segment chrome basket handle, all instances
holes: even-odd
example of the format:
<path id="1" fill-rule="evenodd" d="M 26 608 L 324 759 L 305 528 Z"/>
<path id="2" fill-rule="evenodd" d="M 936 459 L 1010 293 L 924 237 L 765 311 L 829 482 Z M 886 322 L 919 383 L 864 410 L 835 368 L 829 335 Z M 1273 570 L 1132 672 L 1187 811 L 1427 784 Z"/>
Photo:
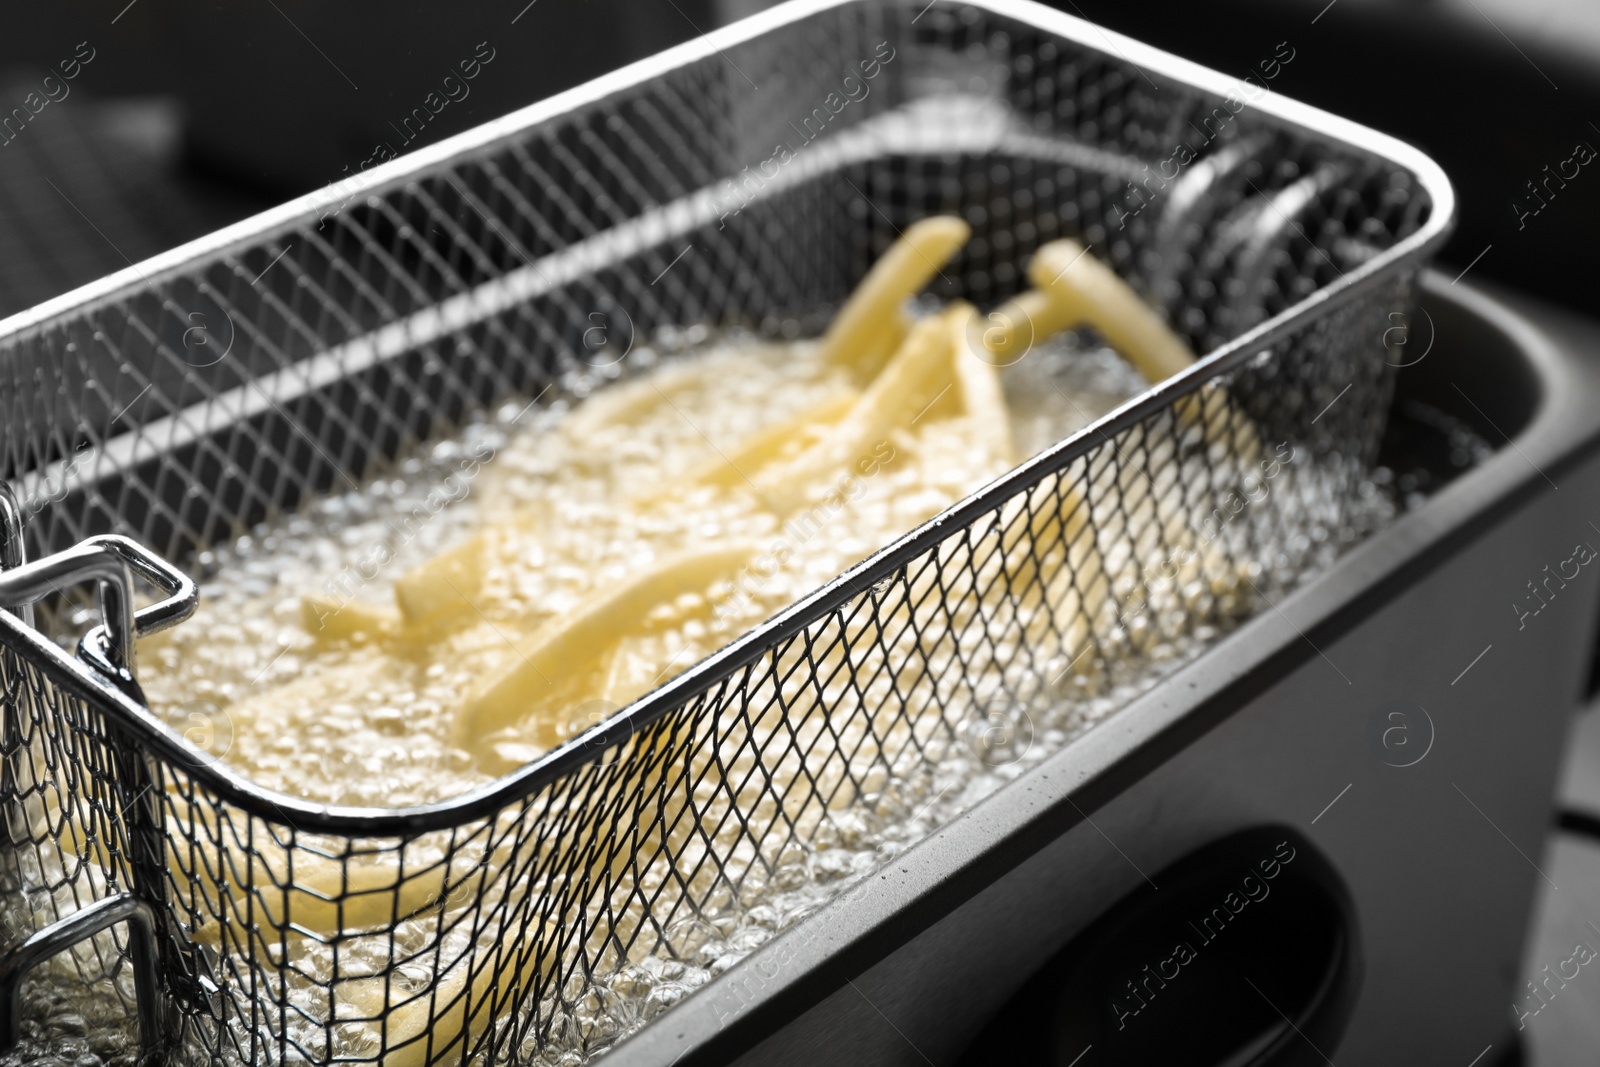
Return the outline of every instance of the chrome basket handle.
<path id="1" fill-rule="evenodd" d="M 21 504 L 8 483 L 0 480 L 0 568 L 11 569 L 26 563 L 26 551 L 23 535 L 24 514 Z M 34 625 L 34 615 L 31 605 L 12 610 L 28 626 Z"/>
<path id="2" fill-rule="evenodd" d="M 78 657 L 138 703 L 147 704 L 135 677 L 137 637 L 163 630 L 190 617 L 198 606 L 198 587 L 192 579 L 130 538 L 113 535 L 93 536 L 70 548 L 30 563 L 22 561 L 19 511 L 10 492 L 0 492 L 0 567 L 0 608 L 13 611 L 28 624 L 30 605 L 71 584 L 94 582 L 101 621 L 80 639 Z M 159 861 L 150 859 L 149 838 L 160 841 L 159 815 L 151 812 L 146 790 L 140 791 L 130 809 L 130 858 L 134 869 L 133 890 L 109 895 L 40 930 L 0 958 L 0 1055 L 17 1045 L 21 982 L 41 962 L 119 923 L 127 923 L 129 955 L 134 974 L 141 1045 L 147 1057 L 159 1054 L 173 1024 L 167 1015 L 169 1003 L 160 984 L 162 948 L 157 942 L 162 882 Z M 134 573 L 155 584 L 167 594 L 166 598 L 141 610 L 134 611 Z M 0 770 L 10 777 L 10 754 L 18 745 L 16 725 L 8 714 Z M 142 777 L 143 759 L 137 753 L 122 752 L 132 770 L 124 785 Z"/>
<path id="3" fill-rule="evenodd" d="M 102 623 L 88 631 L 80 641 L 78 656 L 135 693 L 139 693 L 135 676 L 137 639 L 169 628 L 191 617 L 199 605 L 199 587 L 189 576 L 132 539 L 116 535 L 103 535 L 87 539 L 77 547 L 92 546 L 120 558 L 123 566 L 119 572 L 120 587 L 108 597 L 107 582 L 98 582 Z M 167 594 L 166 598 L 137 611 L 132 611 L 132 572 L 157 586 Z"/>
<path id="4" fill-rule="evenodd" d="M 87 632 L 79 642 L 78 655 L 134 699 L 145 702 L 135 675 L 137 638 L 163 630 L 190 617 L 199 604 L 198 586 L 190 577 L 131 539 L 116 535 L 101 535 L 89 538 L 67 550 L 0 572 L 0 607 L 15 609 L 31 605 L 68 585 L 94 581 L 102 622 Z M 133 575 L 137 573 L 169 594 L 165 599 L 136 612 L 133 608 Z"/>
<path id="5" fill-rule="evenodd" d="M 130 961 L 132 965 L 141 1045 L 147 1054 L 163 1049 L 165 1033 L 171 1029 L 172 1021 L 166 1018 L 160 993 L 158 963 L 155 945 L 155 915 L 148 904 L 125 892 L 98 900 L 33 934 L 8 954 L 0 955 L 0 1053 L 10 1053 L 20 1042 L 21 985 L 30 972 L 50 958 L 95 935 L 123 922 L 127 924 Z"/>

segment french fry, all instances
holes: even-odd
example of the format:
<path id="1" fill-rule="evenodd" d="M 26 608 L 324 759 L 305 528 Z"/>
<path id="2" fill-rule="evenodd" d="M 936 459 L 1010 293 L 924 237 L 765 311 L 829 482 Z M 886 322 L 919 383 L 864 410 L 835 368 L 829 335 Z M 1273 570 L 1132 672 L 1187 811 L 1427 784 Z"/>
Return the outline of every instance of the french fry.
<path id="1" fill-rule="evenodd" d="M 1062 239 L 1040 246 L 1029 265 L 1028 276 L 1036 288 L 1014 298 L 989 316 L 998 323 L 984 338 L 1003 361 L 1017 360 L 1034 344 L 1059 331 L 1089 324 L 1153 385 L 1191 366 L 1197 358 L 1187 345 L 1115 272 L 1091 255 L 1075 240 Z M 1185 425 L 1199 426 L 1208 443 L 1226 444 L 1245 466 L 1255 463 L 1262 453 L 1260 442 L 1248 420 L 1238 416 L 1220 384 L 1210 382 L 1195 393 L 1177 400 L 1173 410 Z M 1219 395 L 1223 400 L 1207 403 L 1207 398 Z"/>
<path id="2" fill-rule="evenodd" d="M 983 339 L 999 366 L 1008 366 L 1025 356 L 1034 344 L 1081 324 L 1073 307 L 1040 289 L 1028 289 L 988 314 L 982 332 Z"/>
<path id="3" fill-rule="evenodd" d="M 1010 417 L 996 366 L 991 362 L 992 352 L 986 347 L 980 355 L 971 344 L 975 312 L 969 307 L 957 309 L 948 319 L 955 376 L 967 417 L 974 423 L 980 443 L 993 461 L 1010 466 L 1015 460 L 1015 447 L 1010 424 Z"/>
<path id="4" fill-rule="evenodd" d="M 547 923 L 535 920 L 530 927 L 492 942 L 495 958 L 473 970 L 464 957 L 439 976 L 429 990 L 410 997 L 394 991 L 382 977 L 356 978 L 340 984 L 340 998 L 347 1006 L 343 1017 L 366 1016 L 368 1033 L 384 1047 L 380 1067 L 424 1067 L 429 1061 L 442 1062 L 449 1052 L 459 1056 L 463 1045 L 479 1037 L 497 1016 L 488 1009 L 493 998 L 500 997 L 503 1012 L 514 985 L 526 995 L 536 974 L 548 975 L 557 961 L 556 952 L 539 952 L 551 931 Z M 505 878 L 508 898 L 502 909 L 509 915 L 526 908 L 531 882 L 519 879 L 513 862 L 522 847 L 507 836 L 493 851 L 493 858 L 475 867 L 480 885 L 494 875 Z"/>
<path id="5" fill-rule="evenodd" d="M 660 408 L 695 390 L 715 386 L 718 374 L 725 373 L 722 366 L 697 360 L 680 363 L 670 363 L 642 376 L 607 387 L 583 402 L 562 423 L 562 433 L 572 440 L 582 442 L 600 430 L 615 426 L 631 426 Z"/>
<path id="6" fill-rule="evenodd" d="M 614 648 L 606 667 L 603 680 L 600 687 L 600 699 L 621 708 L 642 694 L 637 681 L 629 677 L 627 671 L 628 663 L 621 647 Z"/>
<path id="7" fill-rule="evenodd" d="M 474 600 L 481 590 L 490 534 L 484 531 L 403 574 L 395 583 L 394 593 L 400 615 L 408 627 L 435 627 L 463 616 L 475 613 Z"/>
<path id="8" fill-rule="evenodd" d="M 1187 344 L 1116 273 L 1071 239 L 1061 239 L 1041 246 L 1029 264 L 1028 275 L 1034 285 L 1058 306 L 1051 314 L 1059 321 L 1090 325 L 1153 385 L 1180 372 L 1196 361 Z"/>
<path id="9" fill-rule="evenodd" d="M 861 355 L 856 364 L 862 377 L 869 379 L 883 367 L 904 342 L 912 327 L 912 322 L 901 307 L 897 306 L 865 340 L 861 348 Z"/>
<path id="10" fill-rule="evenodd" d="M 402 877 L 399 862 L 373 858 L 337 858 L 277 844 L 268 836 L 252 834 L 233 845 L 219 844 L 215 853 L 203 848 L 185 855 L 174 852 L 168 865 L 189 871 L 191 881 L 210 899 L 209 910 L 224 916 L 207 921 L 194 932 L 195 939 L 218 945 L 225 924 L 240 941 L 253 939 L 264 945 L 276 945 L 282 936 L 330 938 L 385 927 L 436 904 L 444 894 L 482 877 L 482 864 L 474 863 L 458 871 L 443 862 L 423 865 Z M 221 839 L 223 832 L 213 820 L 171 795 L 169 801 L 207 829 L 205 834 L 183 835 L 198 841 Z M 245 847 L 255 854 L 248 869 L 240 865 Z"/>
<path id="11" fill-rule="evenodd" d="M 1030 642 L 1045 641 L 1053 625 L 1062 638 L 1061 652 L 1075 664 L 1086 647 L 1111 592 L 1110 578 L 1088 508 L 1062 479 L 1051 493 L 1040 487 L 1007 503 L 994 525 L 971 548 L 970 557 L 983 572 L 976 580 L 992 594 L 1007 590 L 1022 608 L 1037 607 L 1026 627 Z M 911 598 L 916 603 L 930 596 L 939 569 L 930 568 L 923 588 L 913 587 Z M 999 571 L 1009 576 L 1003 585 L 995 579 Z M 960 541 L 951 541 L 951 550 L 960 550 Z"/>
<path id="12" fill-rule="evenodd" d="M 1072 313 L 1080 324 L 1089 324 L 1153 385 L 1180 372 L 1197 361 L 1191 349 L 1128 284 L 1075 241 L 1063 239 L 1040 246 L 1029 266 L 1029 279 L 1059 304 L 1062 318 Z M 1244 466 L 1256 463 L 1263 451 L 1250 421 L 1237 415 L 1222 386 L 1213 382 L 1174 403 L 1175 414 L 1186 424 L 1200 426 L 1207 442 L 1228 444 Z M 1221 396 L 1208 404 L 1207 397 Z"/>
<path id="13" fill-rule="evenodd" d="M 197 942 L 220 947 L 224 923 L 237 941 L 254 943 L 264 955 L 276 952 L 283 936 L 294 938 L 310 933 L 327 939 L 386 927 L 438 903 L 447 893 L 472 898 L 495 872 L 505 872 L 512 849 L 507 838 L 488 860 L 473 862 L 449 885 L 452 865 L 437 863 L 401 880 L 395 863 L 342 861 L 314 854 L 294 854 L 291 880 L 288 851 L 256 841 L 253 877 L 230 892 L 226 865 L 212 859 L 222 874 L 215 875 L 196 862 L 188 880 L 210 901 L 202 907 L 218 911 L 225 896 L 229 902 L 225 920 L 205 923 L 191 934 Z M 514 986 L 526 994 L 537 974 L 548 975 L 557 961 L 554 951 L 538 952 L 550 929 L 538 922 L 534 934 L 503 940 L 498 959 L 474 972 L 461 963 L 439 979 L 432 994 L 404 1000 L 385 1011 L 385 982 L 380 978 L 349 979 L 340 983 L 341 1014 L 374 1017 L 366 1026 L 384 1044 L 383 1067 L 422 1067 L 441 1053 L 478 1038 L 497 1016 L 489 1010 L 493 996 L 505 997 Z M 112 861 L 106 848 L 74 815 L 60 819 L 60 842 L 65 852 L 106 865 Z M 174 851 L 168 862 L 176 869 L 180 854 Z M 46 811 L 60 815 L 58 807 L 47 802 Z"/>
<path id="14" fill-rule="evenodd" d="M 1033 639 L 1043 638 L 1045 625 L 1053 618 L 1064 637 L 1064 652 L 1076 663 L 1110 594 L 1110 584 L 1086 507 L 1063 479 L 1056 488 L 1059 499 L 1053 506 L 1041 498 L 1025 524 L 1019 520 L 1027 498 L 1017 498 L 992 530 L 974 546 L 971 557 L 981 565 L 1002 568 L 1009 576 L 1008 587 L 1021 596 L 1034 584 L 1040 567 L 1053 564 L 1059 568 L 1043 595 L 1056 597 L 1052 610 L 1036 614 Z M 988 316 L 993 325 L 980 335 L 992 358 L 987 360 L 972 349 L 977 322 L 971 317 L 954 327 L 955 363 L 965 409 L 976 422 L 988 452 L 1011 463 L 1016 450 L 997 368 L 1021 358 L 1035 341 L 1078 324 L 1077 311 L 1042 290 L 1029 290 Z"/>
<path id="15" fill-rule="evenodd" d="M 400 616 L 377 605 L 355 600 L 340 601 L 313 593 L 301 599 L 301 622 L 304 629 L 321 644 L 325 644 L 366 639 L 377 639 L 393 635 L 399 628 Z"/>
<path id="16" fill-rule="evenodd" d="M 310 853 L 294 853 L 292 865 L 285 850 L 264 853 L 256 862 L 266 868 L 246 883 L 234 884 L 224 870 L 221 882 L 211 881 L 210 890 L 230 897 L 226 923 L 243 940 L 247 913 L 256 926 L 253 936 L 268 945 L 278 942 L 280 934 L 300 936 L 307 932 L 325 938 L 382 928 L 433 905 L 444 893 L 450 871 L 441 863 L 401 879 L 396 864 L 342 861 Z M 220 922 L 212 919 L 194 932 L 197 940 L 220 944 Z M 195 879 L 206 880 L 205 871 L 196 864 Z"/>
<path id="17" fill-rule="evenodd" d="M 649 504 L 677 496 L 686 490 L 697 486 L 734 487 L 747 482 L 797 444 L 804 445 L 806 439 L 819 429 L 838 422 L 858 400 L 859 394 L 854 390 L 844 390 L 786 420 L 753 435 L 725 456 L 720 456 L 685 477 L 681 482 L 638 498 L 638 503 Z"/>
<path id="18" fill-rule="evenodd" d="M 928 217 L 907 227 L 898 240 L 877 260 L 837 314 L 823 338 L 820 356 L 825 364 L 849 368 L 866 380 L 878 371 L 871 358 L 882 358 L 898 349 L 896 333 L 904 319 L 899 305 L 925 287 L 970 236 L 970 228 L 964 220 L 953 216 Z"/>
<path id="19" fill-rule="evenodd" d="M 312 853 L 292 853 L 274 844 L 251 843 L 260 872 L 245 882 L 245 872 L 219 862 L 225 847 L 207 863 L 199 862 L 208 849 L 200 848 L 181 853 L 169 839 L 168 867 L 185 872 L 188 880 L 209 901 L 208 910 L 220 910 L 224 895 L 231 901 L 226 922 L 241 940 L 249 933 L 244 925 L 247 906 L 257 926 L 256 938 L 273 945 L 281 934 L 329 937 L 384 926 L 429 907 L 445 892 L 449 871 L 445 864 L 432 865 L 401 880 L 397 864 L 343 861 Z M 113 857 L 98 836 L 90 834 L 76 813 L 63 817 L 58 841 L 64 852 L 108 867 Z M 205 826 L 213 839 L 218 834 L 215 822 L 200 815 L 178 795 L 168 794 L 167 802 Z M 213 918 L 196 928 L 193 937 L 210 944 L 219 944 L 222 923 Z M 47 815 L 60 810 L 47 802 Z M 456 882 L 471 881 L 470 875 Z"/>
<path id="20" fill-rule="evenodd" d="M 586 399 L 562 424 L 562 430 L 569 437 L 580 442 L 607 426 L 632 424 L 658 407 L 704 383 L 705 368 L 697 363 L 667 366 L 653 373 L 611 386 Z"/>
<path id="21" fill-rule="evenodd" d="M 481 737 L 513 726 L 552 690 L 556 681 L 596 662 L 621 635 L 637 628 L 641 619 L 651 608 L 685 593 L 704 592 L 715 580 L 745 563 L 757 552 L 754 543 L 742 542 L 677 555 L 607 591 L 599 592 L 573 610 L 543 625 L 518 650 L 518 661 L 470 697 L 456 719 L 453 738 L 460 747 L 475 750 Z"/>
<path id="22" fill-rule="evenodd" d="M 541 924 L 539 936 L 506 938 L 498 942 L 499 960 L 472 973 L 463 962 L 436 982 L 431 995 L 421 995 L 383 1012 L 382 1002 L 365 1006 L 368 1014 L 384 1016 L 381 1021 L 368 1024 L 371 1031 L 381 1038 L 385 1051 L 380 1060 L 381 1067 L 426 1067 L 431 1062 L 443 1062 L 448 1056 L 460 1058 L 461 1046 L 479 1038 L 496 1017 L 488 1009 L 493 996 L 507 997 L 514 986 L 526 993 L 538 970 L 539 954 L 533 947 L 544 940 L 545 927 Z M 543 970 L 547 973 L 555 963 L 553 952 L 545 957 Z"/>
<path id="23" fill-rule="evenodd" d="M 818 487 L 853 472 L 855 465 L 863 460 L 894 431 L 911 425 L 953 386 L 950 319 L 945 314 L 920 321 L 893 358 L 844 417 L 819 441 L 791 460 L 771 466 L 756 480 L 757 490 L 767 504 L 782 515 L 802 505 Z"/>

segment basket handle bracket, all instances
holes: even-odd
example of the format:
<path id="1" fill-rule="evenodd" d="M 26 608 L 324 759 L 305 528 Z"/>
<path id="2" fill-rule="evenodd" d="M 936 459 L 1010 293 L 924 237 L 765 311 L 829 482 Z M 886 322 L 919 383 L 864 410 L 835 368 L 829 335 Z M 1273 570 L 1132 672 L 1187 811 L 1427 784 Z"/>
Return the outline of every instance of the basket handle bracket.
<path id="1" fill-rule="evenodd" d="M 154 913 L 148 904 L 127 891 L 101 899 L 31 935 L 8 953 L 0 954 L 0 1054 L 13 1050 L 20 1041 L 21 987 L 28 974 L 50 958 L 124 921 L 128 926 L 129 956 L 134 972 L 140 1042 L 147 1053 L 158 1048 L 163 1036 L 162 1010 L 154 935 Z"/>
<path id="2" fill-rule="evenodd" d="M 132 539 L 116 535 L 98 535 L 61 552 L 0 571 L 0 607 L 15 609 L 30 605 L 70 584 L 94 582 L 102 622 L 85 633 L 79 644 L 78 656 L 114 683 L 121 690 L 143 703 L 143 695 L 135 678 L 137 638 L 165 629 L 191 617 L 199 602 L 198 586 L 191 578 Z M 166 592 L 167 598 L 135 612 L 133 602 L 135 573 Z"/>

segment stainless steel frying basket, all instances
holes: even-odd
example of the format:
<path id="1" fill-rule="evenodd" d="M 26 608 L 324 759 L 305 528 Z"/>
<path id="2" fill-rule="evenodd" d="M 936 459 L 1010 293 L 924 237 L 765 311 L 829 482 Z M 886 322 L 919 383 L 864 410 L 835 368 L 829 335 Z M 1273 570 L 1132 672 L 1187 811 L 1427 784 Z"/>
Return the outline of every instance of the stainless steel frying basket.
<path id="1" fill-rule="evenodd" d="M 5 689 L 0 998 L 30 998 L 29 974 L 71 973 L 138 1004 L 147 1043 L 183 1031 L 175 1051 L 259 1063 L 568 1062 L 642 1023 L 948 814 L 938 797 L 976 797 L 1027 766 L 989 767 L 990 784 L 940 780 L 941 768 L 998 714 L 1036 724 L 1041 751 L 1083 727 L 1060 688 L 1067 637 L 1041 613 L 1076 583 L 1108 580 L 1082 560 L 1084 517 L 1097 552 L 1170 560 L 1202 528 L 1209 551 L 1248 577 L 1247 597 L 1200 590 L 1187 610 L 1150 621 L 1161 640 L 1201 646 L 1308 575 L 1372 521 L 1369 471 L 1388 405 L 1390 347 L 1417 272 L 1449 228 L 1453 195 L 1433 163 L 1393 141 L 1029 3 L 799 1 L 204 239 L 0 324 L 0 447 L 32 563 L 0 573 L 0 652 Z M 469 796 L 409 810 L 333 808 L 263 791 L 195 749 L 142 704 L 129 636 L 184 617 L 193 589 L 150 552 L 193 569 L 204 551 L 364 478 L 493 404 L 569 400 L 589 390 L 628 339 L 705 323 L 781 335 L 815 331 L 905 224 L 932 213 L 961 213 L 976 235 L 934 289 L 988 307 L 1019 290 L 1031 251 L 1054 237 L 1077 236 L 1142 290 L 1208 359 L 1028 462 L 562 749 Z M 1134 634 L 1146 589 L 1118 583 L 1084 653 L 1111 695 L 1159 674 L 1158 656 Z M 75 659 L 31 625 L 23 605 L 78 580 L 95 581 L 106 617 Z M 1293 455 L 1259 499 L 1227 474 L 1250 438 Z M 131 571 L 165 584 L 168 600 L 133 614 Z M 1173 407 L 1186 394 L 1206 408 L 1207 441 Z"/>

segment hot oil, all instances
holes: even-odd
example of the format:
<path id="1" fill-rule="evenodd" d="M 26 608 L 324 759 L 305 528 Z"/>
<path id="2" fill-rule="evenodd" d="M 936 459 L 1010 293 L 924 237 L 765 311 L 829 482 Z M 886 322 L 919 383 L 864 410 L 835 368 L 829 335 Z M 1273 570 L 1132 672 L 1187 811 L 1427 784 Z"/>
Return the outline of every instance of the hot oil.
<path id="1" fill-rule="evenodd" d="M 200 610 L 193 619 L 141 646 L 142 683 L 155 710 L 250 780 L 274 790 L 327 803 L 398 807 L 446 799 L 487 781 L 588 727 L 606 708 L 578 693 L 570 715 L 503 742 L 487 765 L 451 744 L 449 726 L 476 683 L 517 663 L 516 644 L 549 619 L 660 558 L 725 541 L 786 542 L 794 551 L 774 573 L 736 574 L 710 589 L 704 602 L 662 606 L 654 625 L 625 643 L 634 690 L 651 689 L 1002 472 L 971 449 L 957 420 L 928 417 L 909 435 L 863 456 L 872 472 L 839 471 L 837 507 L 822 503 L 781 519 L 766 509 L 748 483 L 657 499 L 663 487 L 730 452 L 750 435 L 841 392 L 844 382 L 822 371 L 804 348 L 732 338 L 702 343 L 680 358 L 659 361 L 651 349 L 633 353 L 625 388 L 639 394 L 640 405 L 622 421 L 592 417 L 586 402 L 540 410 L 512 403 L 376 478 L 207 556 Z M 386 648 L 381 640 L 322 641 L 304 603 L 307 593 L 323 596 L 322 626 L 338 626 L 342 615 L 392 611 L 395 578 L 486 526 L 505 531 L 464 627 L 441 645 L 422 650 Z M 1020 445 L 1033 452 L 1136 394 L 1143 382 L 1108 349 L 1059 358 L 1071 346 L 1059 345 L 1015 367 L 1017 380 L 1049 378 L 1056 387 L 1014 389 Z"/>
<path id="2" fill-rule="evenodd" d="M 752 580 L 739 574 L 654 609 L 605 670 L 630 695 L 653 688 L 1002 472 L 973 446 L 969 428 L 935 403 L 913 431 L 885 441 L 869 473 L 842 471 L 798 526 L 771 513 L 751 486 L 683 488 L 685 478 L 776 421 L 824 403 L 845 385 L 810 359 L 808 348 L 689 331 L 632 352 L 625 364 L 572 377 L 561 402 L 508 404 L 393 465 L 391 470 L 204 556 L 202 606 L 193 620 L 141 646 L 141 677 L 155 711 L 252 782 L 327 804 L 397 807 L 442 800 L 483 784 L 605 718 L 616 706 L 589 681 L 556 693 L 540 716 L 475 754 L 453 744 L 451 722 L 477 683 L 516 662 L 517 643 L 594 592 L 670 554 L 728 540 L 789 544 L 785 564 Z M 953 740 L 938 738 L 850 803 L 831 806 L 808 842 L 756 857 L 738 837 L 684 844 L 677 866 L 690 871 L 707 848 L 751 865 L 740 884 L 691 884 L 705 908 L 681 908 L 662 952 L 640 959 L 609 955 L 543 1006 L 553 1025 L 544 1044 L 530 1034 L 519 1061 L 573 1064 L 632 1030 L 1120 706 L 1204 648 L 1230 618 L 1188 625 L 1186 595 L 1175 591 L 1141 619 L 1119 620 L 1121 648 L 1139 647 L 1139 670 L 1093 679 L 1049 663 L 1061 683 L 1047 700 L 972 709 L 971 730 Z M 1041 346 L 1003 376 L 1020 453 L 1031 455 L 1143 391 L 1146 383 L 1114 353 L 1069 335 Z M 392 613 L 396 578 L 489 527 L 500 532 L 469 613 L 450 635 L 407 642 L 356 629 L 348 639 L 328 640 L 321 627 Z M 402 921 L 393 935 L 294 944 L 296 971 L 316 977 L 386 973 L 395 952 L 424 952 L 436 942 L 450 960 L 469 947 L 468 923 L 439 935 L 437 916 Z M 316 1048 L 325 1019 L 326 990 L 290 976 L 290 1038 Z M 358 1057 L 378 1051 L 370 1026 L 337 1023 L 335 1054 Z M 1329 554 L 1360 528 L 1307 533 L 1302 555 Z M 430 967 L 411 962 L 392 977 L 396 991 L 424 990 L 435 977 Z M 1301 464 L 1296 491 L 1308 502 L 1327 495 L 1314 468 Z M 605 406 L 631 394 L 639 403 L 623 418 L 603 418 Z M 617 918 L 609 902 L 595 902 L 594 926 Z M 490 910 L 508 890 L 492 885 L 482 901 Z M 647 894 L 661 889 L 661 871 L 650 870 Z M 323 609 L 307 614 L 306 595 L 323 597 Z M 581 401 L 613 376 L 625 379 Z M 1016 653 L 1014 634 L 997 650 Z"/>

